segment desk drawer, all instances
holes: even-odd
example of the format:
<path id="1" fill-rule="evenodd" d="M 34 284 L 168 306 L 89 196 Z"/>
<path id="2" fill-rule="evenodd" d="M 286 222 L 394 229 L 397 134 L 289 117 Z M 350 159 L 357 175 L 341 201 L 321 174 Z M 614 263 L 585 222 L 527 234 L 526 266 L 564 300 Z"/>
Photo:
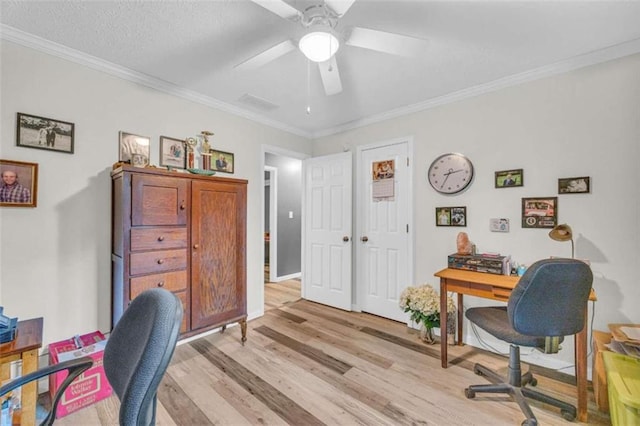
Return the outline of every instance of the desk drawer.
<path id="1" fill-rule="evenodd" d="M 130 256 L 130 275 L 148 274 L 181 269 L 186 269 L 187 263 L 187 249 L 179 249 L 177 250 L 167 250 L 138 253 L 132 253 Z"/>
<path id="2" fill-rule="evenodd" d="M 187 285 L 187 274 L 186 270 L 157 274 L 143 276 L 131 279 L 130 294 L 130 299 L 134 298 L 142 292 L 148 289 L 159 287 L 173 292 L 185 290 Z"/>
<path id="3" fill-rule="evenodd" d="M 180 248 L 187 248 L 187 231 L 186 227 L 168 228 L 155 227 L 153 228 L 143 228 L 145 229 L 135 228 L 131 229 L 131 251 L 150 250 L 156 250 Z"/>

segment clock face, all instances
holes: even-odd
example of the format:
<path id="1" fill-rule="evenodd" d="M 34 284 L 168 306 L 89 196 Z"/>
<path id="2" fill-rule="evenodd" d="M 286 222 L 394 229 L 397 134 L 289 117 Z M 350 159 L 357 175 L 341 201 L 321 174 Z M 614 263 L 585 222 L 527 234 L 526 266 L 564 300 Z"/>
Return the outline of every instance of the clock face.
<path id="1" fill-rule="evenodd" d="M 460 192 L 470 185 L 474 174 L 473 166 L 470 160 L 462 154 L 454 153 L 448 153 L 440 156 L 433 161 L 428 170 L 428 180 L 431 185 L 436 191 L 447 194 L 452 194 Z"/>

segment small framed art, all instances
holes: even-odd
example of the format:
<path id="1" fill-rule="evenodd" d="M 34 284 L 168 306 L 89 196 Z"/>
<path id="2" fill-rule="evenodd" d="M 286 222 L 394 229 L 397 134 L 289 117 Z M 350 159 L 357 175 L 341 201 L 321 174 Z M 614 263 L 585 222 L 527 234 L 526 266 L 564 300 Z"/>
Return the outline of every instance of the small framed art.
<path id="1" fill-rule="evenodd" d="M 562 178 L 558 179 L 558 194 L 563 194 L 590 193 L 590 177 L 573 177 L 571 178 Z"/>
<path id="2" fill-rule="evenodd" d="M 73 154 L 74 150 L 74 124 L 54 119 L 42 117 L 21 113 L 17 113 L 17 132 L 16 145 L 20 147 L 34 148 Z"/>
<path id="3" fill-rule="evenodd" d="M 178 169 L 185 169 L 186 165 L 186 156 L 185 141 L 164 136 L 160 136 L 160 166 Z"/>
<path id="4" fill-rule="evenodd" d="M 212 154 L 213 170 L 220 172 L 229 173 L 234 173 L 234 154 L 232 153 L 215 150 L 212 149 L 210 152 Z"/>
<path id="5" fill-rule="evenodd" d="M 522 198 L 522 228 L 554 228 L 557 224 L 558 202 L 558 197 L 540 197 L 536 198 Z"/>
<path id="6" fill-rule="evenodd" d="M 467 222 L 467 218 L 466 207 L 436 207 L 436 226 L 453 226 L 466 227 Z"/>
<path id="7" fill-rule="evenodd" d="M 149 164 L 150 146 L 150 138 L 121 131 L 119 133 L 119 161 L 124 162 L 128 162 L 135 166 L 144 167 Z"/>
<path id="8" fill-rule="evenodd" d="M 523 169 L 516 169 L 512 170 L 496 171 L 495 174 L 495 188 L 499 188 L 518 187 L 523 186 Z"/>
<path id="9" fill-rule="evenodd" d="M 38 163 L 33 163 L 5 160 L 0 160 L 0 206 L 9 207 L 37 207 Z"/>

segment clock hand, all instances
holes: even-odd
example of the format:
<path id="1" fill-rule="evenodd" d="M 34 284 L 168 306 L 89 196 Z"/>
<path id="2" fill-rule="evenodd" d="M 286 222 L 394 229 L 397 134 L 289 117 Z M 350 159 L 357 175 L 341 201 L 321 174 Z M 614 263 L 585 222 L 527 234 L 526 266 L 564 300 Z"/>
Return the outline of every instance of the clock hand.
<path id="1" fill-rule="evenodd" d="M 452 173 L 445 173 L 445 178 L 440 187 L 442 189 L 449 176 Z"/>
<path id="2" fill-rule="evenodd" d="M 444 175 L 448 175 L 447 176 L 451 174 L 463 171 L 463 169 L 453 170 L 454 169 L 449 169 L 449 171 Z"/>

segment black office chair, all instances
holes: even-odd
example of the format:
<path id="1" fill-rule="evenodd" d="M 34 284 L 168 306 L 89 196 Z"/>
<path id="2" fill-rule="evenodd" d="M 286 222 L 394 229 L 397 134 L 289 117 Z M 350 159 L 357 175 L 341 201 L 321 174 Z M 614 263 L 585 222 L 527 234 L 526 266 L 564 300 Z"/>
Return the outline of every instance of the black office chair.
<path id="1" fill-rule="evenodd" d="M 550 259 L 538 261 L 529 267 L 512 292 L 506 307 L 483 307 L 471 308 L 466 311 L 466 316 L 469 320 L 497 338 L 510 343 L 508 375 L 506 380 L 495 372 L 479 364 L 474 365 L 474 373 L 487 377 L 493 384 L 473 385 L 465 389 L 466 398 L 474 398 L 477 393 L 509 393 L 519 405 L 526 417 L 521 425 L 536 426 L 538 422 L 524 397 L 531 398 L 560 408 L 562 416 L 567 420 L 573 421 L 576 416 L 576 407 L 570 404 L 543 394 L 524 385 L 536 386 L 537 381 L 530 372 L 522 374 L 521 369 L 519 346 L 535 347 L 546 353 L 556 353 L 564 336 L 573 335 L 581 331 L 586 324 L 585 310 L 592 284 L 593 276 L 589 266 L 582 261 L 571 259 Z"/>
<path id="2" fill-rule="evenodd" d="M 136 297 L 125 311 L 109 337 L 104 351 L 103 366 L 108 380 L 120 401 L 119 421 L 121 425 L 155 425 L 156 399 L 157 389 L 165 373 L 176 346 L 183 315 L 182 303 L 175 295 L 166 290 L 157 288 L 145 291 Z M 92 366 L 92 358 L 85 357 L 49 366 L 19 378 L 0 388 L 0 397 L 25 384 L 63 370 L 69 371 L 69 375 L 61 385 L 52 400 L 52 408 L 41 425 L 50 425 L 54 422 L 58 403 L 64 392 L 74 379 Z"/>

